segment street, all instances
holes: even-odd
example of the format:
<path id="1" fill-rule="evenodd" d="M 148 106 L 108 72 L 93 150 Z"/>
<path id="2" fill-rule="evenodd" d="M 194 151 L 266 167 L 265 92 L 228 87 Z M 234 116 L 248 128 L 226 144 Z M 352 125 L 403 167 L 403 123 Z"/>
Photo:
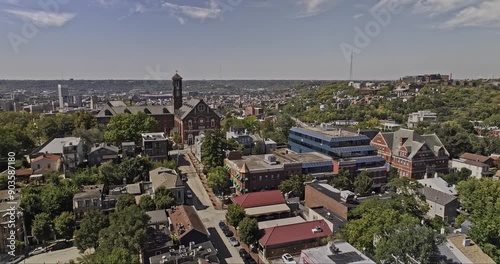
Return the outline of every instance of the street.
<path id="1" fill-rule="evenodd" d="M 180 150 L 181 155 L 179 159 L 179 170 L 187 174 L 188 179 L 187 184 L 193 193 L 193 198 L 187 202 L 195 207 L 201 219 L 207 228 L 211 235 L 211 240 L 215 247 L 218 251 L 218 255 L 221 263 L 242 263 L 243 261 L 238 254 L 239 247 L 233 247 L 217 225 L 220 221 L 225 219 L 225 210 L 216 210 L 213 206 L 209 197 L 201 181 L 196 173 L 195 169 L 186 159 L 188 150 Z"/>
<path id="2" fill-rule="evenodd" d="M 44 263 L 47 264 L 68 263 L 70 260 L 74 260 L 76 262 L 77 258 L 81 256 L 78 249 L 75 247 L 64 249 L 41 254 L 30 257 L 20 263 L 33 264 L 40 264 Z"/>

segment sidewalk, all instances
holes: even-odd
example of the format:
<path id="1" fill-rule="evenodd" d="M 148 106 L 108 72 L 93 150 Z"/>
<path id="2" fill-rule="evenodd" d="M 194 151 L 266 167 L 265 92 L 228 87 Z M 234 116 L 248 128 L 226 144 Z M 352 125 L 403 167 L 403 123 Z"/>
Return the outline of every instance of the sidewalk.
<path id="1" fill-rule="evenodd" d="M 194 156 L 191 152 L 188 152 L 187 155 L 189 161 L 195 169 L 197 174 L 201 181 L 207 193 L 208 194 L 212 204 L 216 210 L 224 210 L 225 207 L 220 199 L 218 199 L 210 188 L 208 187 L 206 175 L 202 174 L 204 173 L 200 171 L 196 168 L 200 168 L 200 162 Z"/>

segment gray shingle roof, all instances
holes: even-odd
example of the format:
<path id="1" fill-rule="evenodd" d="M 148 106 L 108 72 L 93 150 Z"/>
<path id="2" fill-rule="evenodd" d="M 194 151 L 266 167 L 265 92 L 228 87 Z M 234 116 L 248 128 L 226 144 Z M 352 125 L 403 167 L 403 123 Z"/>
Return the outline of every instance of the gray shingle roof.
<path id="1" fill-rule="evenodd" d="M 457 199 L 457 197 L 452 195 L 447 194 L 425 186 L 421 189 L 419 189 L 419 193 L 420 191 L 424 196 L 425 194 L 426 200 L 428 200 L 434 202 L 441 205 L 446 205 Z"/>

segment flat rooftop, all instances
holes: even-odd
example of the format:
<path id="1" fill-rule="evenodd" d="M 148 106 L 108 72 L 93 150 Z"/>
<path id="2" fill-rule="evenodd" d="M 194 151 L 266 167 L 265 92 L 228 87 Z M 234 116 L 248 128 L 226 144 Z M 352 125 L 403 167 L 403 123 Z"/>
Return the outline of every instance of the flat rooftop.
<path id="1" fill-rule="evenodd" d="M 340 229 L 340 228 L 346 221 L 341 218 L 334 213 L 333 213 L 322 207 L 318 207 L 320 208 L 311 208 L 311 210 L 317 213 L 327 220 L 328 221 L 332 223 L 333 228 L 332 232 L 337 233 Z"/>
<path id="2" fill-rule="evenodd" d="M 298 216 L 294 217 L 293 217 L 278 219 L 266 221 L 263 221 L 258 223 L 259 229 L 263 229 L 271 227 L 286 225 L 302 223 L 306 222 L 302 217 Z"/>
<path id="3" fill-rule="evenodd" d="M 326 246 L 319 247 L 302 250 L 301 259 L 306 260 L 304 263 L 307 261 L 307 263 L 324 263 L 347 264 L 375 264 L 375 262 L 370 259 L 365 255 L 359 251 L 350 244 L 344 241 L 338 240 L 331 242 L 337 250 L 334 254 L 327 244 Z"/>
<path id="4" fill-rule="evenodd" d="M 299 129 L 303 130 L 319 134 L 329 137 L 345 137 L 360 136 L 356 133 L 354 133 L 346 130 L 340 129 L 323 129 L 315 127 L 309 127 L 305 128 L 301 128 Z"/>
<path id="5" fill-rule="evenodd" d="M 252 155 L 248 156 L 242 156 L 241 159 L 229 160 L 229 162 L 231 162 L 241 169 L 244 164 L 246 164 L 249 170 L 252 171 L 271 169 L 283 169 L 284 165 L 284 164 L 288 164 L 297 163 L 281 157 L 277 155 L 276 156 L 276 164 L 271 164 L 265 161 L 265 155 Z"/>
<path id="6" fill-rule="evenodd" d="M 312 163 L 315 162 L 331 162 L 333 159 L 330 157 L 317 152 L 299 153 L 294 153 L 296 152 L 290 153 L 290 151 L 286 154 L 281 153 L 275 156 L 291 161 L 290 162 Z"/>
<path id="7" fill-rule="evenodd" d="M 463 234 L 455 234 L 447 237 L 447 240 L 451 243 L 473 263 L 489 264 L 493 264 L 496 262 L 484 253 L 478 245 L 473 242 L 472 241 L 470 246 L 463 246 L 463 241 L 467 236 Z"/>

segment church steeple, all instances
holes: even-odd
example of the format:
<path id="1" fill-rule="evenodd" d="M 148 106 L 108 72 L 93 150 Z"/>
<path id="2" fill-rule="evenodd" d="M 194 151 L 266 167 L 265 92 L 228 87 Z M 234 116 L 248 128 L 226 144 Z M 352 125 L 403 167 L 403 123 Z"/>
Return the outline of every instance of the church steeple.
<path id="1" fill-rule="evenodd" d="M 173 97 L 174 109 L 176 110 L 181 108 L 183 103 L 182 100 L 182 78 L 178 73 L 176 70 L 176 74 L 172 77 L 173 85 Z"/>

